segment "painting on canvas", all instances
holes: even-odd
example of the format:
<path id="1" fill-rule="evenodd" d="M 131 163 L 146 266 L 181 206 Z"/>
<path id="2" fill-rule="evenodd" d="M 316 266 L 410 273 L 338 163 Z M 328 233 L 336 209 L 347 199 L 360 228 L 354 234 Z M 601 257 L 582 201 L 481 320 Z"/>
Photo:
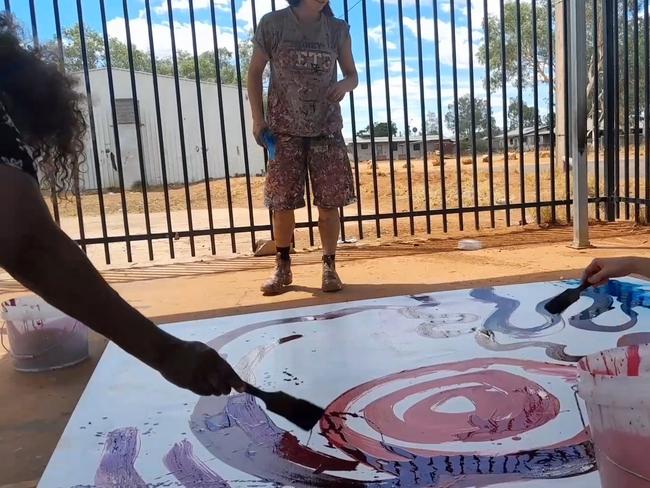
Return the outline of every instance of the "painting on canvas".
<path id="1" fill-rule="evenodd" d="M 111 344 L 103 356 L 66 429 L 39 485 L 44 488 L 95 487 L 299 487 L 478 487 L 499 486 L 534 487 L 599 487 L 592 443 L 587 432 L 584 406 L 576 395 L 576 361 L 583 355 L 646 337 L 650 330 L 650 291 L 646 282 L 628 278 L 588 292 L 561 316 L 551 316 L 543 305 L 572 283 L 540 283 L 399 297 L 212 319 L 168 326 L 168 330 L 181 338 L 208 342 L 232 364 L 245 380 L 269 391 L 282 390 L 325 407 L 326 414 L 311 432 L 303 432 L 284 419 L 266 411 L 262 402 L 246 394 L 204 398 L 179 390 Z"/>

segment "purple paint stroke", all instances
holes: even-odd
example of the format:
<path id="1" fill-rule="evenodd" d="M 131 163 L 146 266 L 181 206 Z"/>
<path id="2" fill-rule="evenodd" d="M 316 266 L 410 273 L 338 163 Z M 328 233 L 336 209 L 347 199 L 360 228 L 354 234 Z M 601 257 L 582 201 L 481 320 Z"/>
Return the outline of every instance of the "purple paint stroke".
<path id="1" fill-rule="evenodd" d="M 618 287 L 613 286 L 615 282 L 614 281 L 606 286 L 604 290 L 591 288 L 583 292 L 583 296 L 591 298 L 593 302 L 589 307 L 578 314 L 569 318 L 569 324 L 577 329 L 598 332 L 622 332 L 628 330 L 636 325 L 637 321 L 638 315 L 632 308 L 633 304 L 628 301 L 622 295 Z M 593 322 L 593 319 L 614 308 L 614 298 L 620 299 L 621 307 L 621 311 L 630 318 L 624 323 L 617 325 L 600 325 Z"/>
<path id="2" fill-rule="evenodd" d="M 186 488 L 230 488 L 230 485 L 222 478 L 213 471 L 199 459 L 194 456 L 192 444 L 188 440 L 184 440 L 179 443 L 176 443 L 165 456 L 163 460 L 165 466 L 176 479 Z"/>
<path id="3" fill-rule="evenodd" d="M 544 300 L 536 305 L 536 312 L 546 318 L 544 323 L 535 327 L 523 328 L 513 325 L 510 318 L 520 305 L 518 300 L 500 296 L 495 293 L 493 288 L 471 290 L 470 296 L 486 303 L 492 303 L 496 304 L 496 310 L 485 321 L 482 328 L 476 331 L 475 340 L 480 346 L 491 351 L 500 352 L 517 350 L 529 347 L 536 347 L 543 348 L 549 358 L 559 361 L 568 362 L 578 362 L 582 356 L 574 356 L 566 352 L 567 345 L 543 341 L 525 341 L 517 343 L 504 344 L 497 342 L 495 332 L 499 332 L 509 336 L 521 339 L 538 337 L 545 331 L 558 324 L 564 327 L 565 323 L 561 315 L 550 314 L 544 307 L 549 300 Z"/>
<path id="4" fill-rule="evenodd" d="M 122 487 L 145 488 L 146 484 L 137 472 L 134 466 L 139 450 L 139 436 L 137 428 L 133 427 L 126 427 L 108 433 L 105 443 L 103 456 L 95 476 L 95 482 L 96 488 L 113 488 Z"/>
<path id="5" fill-rule="evenodd" d="M 481 289 L 475 289 L 470 292 L 470 296 L 485 303 L 491 303 L 496 305 L 496 309 L 484 322 L 483 327 L 489 331 L 502 333 L 517 338 L 530 338 L 537 337 L 550 328 L 556 325 L 561 324 L 564 328 L 564 321 L 561 315 L 553 315 L 546 311 L 544 306 L 551 299 L 540 302 L 536 307 L 536 312 L 540 315 L 545 318 L 544 322 L 540 325 L 533 327 L 527 327 L 523 328 L 515 326 L 511 321 L 511 317 L 521 303 L 517 300 L 505 297 L 496 294 L 493 288 L 483 288 Z"/>
<path id="6" fill-rule="evenodd" d="M 547 356 L 552 359 L 559 361 L 574 363 L 578 362 L 584 356 L 578 356 L 572 355 L 566 352 L 566 345 L 562 344 L 544 341 L 525 341 L 514 343 L 505 344 L 497 342 L 494 332 L 486 329 L 480 329 L 476 331 L 475 339 L 478 345 L 490 351 L 501 352 L 518 350 L 530 347 L 534 347 L 543 348 Z"/>
<path id="7" fill-rule="evenodd" d="M 650 344 L 650 332 L 639 332 L 637 333 L 632 333 L 624 335 L 619 338 L 617 342 L 617 347 L 624 347 L 634 345 L 646 344 Z"/>
<path id="8" fill-rule="evenodd" d="M 332 320 L 367 311 L 378 310 L 400 310 L 410 307 L 403 305 L 368 305 L 364 306 L 351 307 L 315 315 L 306 315 L 276 319 L 249 324 L 226 333 L 222 335 L 209 343 L 217 351 L 225 345 L 251 332 L 277 325 L 283 325 L 301 323 L 309 323 Z M 417 297 L 409 297 L 420 303 L 415 307 L 430 308 L 437 307 L 440 303 L 433 298 L 428 296 L 424 297 L 419 296 Z"/>
<path id="9" fill-rule="evenodd" d="M 329 455 L 311 449 L 301 444 L 296 437 L 275 425 L 251 395 L 242 394 L 228 397 L 204 397 L 198 402 L 191 419 L 191 428 L 195 436 L 210 453 L 230 466 L 265 481 L 290 485 L 296 488 L 317 487 L 359 487 L 374 486 L 383 487 L 394 486 L 388 481 L 356 481 L 331 475 L 326 472 L 354 472 L 358 465 L 357 461 Z"/>

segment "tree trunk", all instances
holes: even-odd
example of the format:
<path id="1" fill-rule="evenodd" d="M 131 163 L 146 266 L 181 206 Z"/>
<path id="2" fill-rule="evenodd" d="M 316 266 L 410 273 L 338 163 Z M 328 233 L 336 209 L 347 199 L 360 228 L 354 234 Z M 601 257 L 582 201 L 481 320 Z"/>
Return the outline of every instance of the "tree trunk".
<path id="1" fill-rule="evenodd" d="M 587 103 L 591 102 L 588 111 L 588 119 L 592 120 L 591 132 L 592 138 L 592 145 L 595 145 L 596 136 L 598 138 L 600 124 L 604 117 L 604 110 L 602 109 L 604 101 L 603 83 L 598 86 L 599 91 L 597 92 L 599 111 L 598 120 L 593 120 L 595 104 L 593 103 L 596 78 L 600 69 L 603 65 L 604 61 L 604 41 L 605 33 L 604 29 L 605 23 L 604 15 L 601 14 L 598 21 L 598 36 L 597 63 L 598 69 L 594 77 L 594 64 L 596 61 L 592 53 L 590 64 L 588 68 L 587 97 Z"/>

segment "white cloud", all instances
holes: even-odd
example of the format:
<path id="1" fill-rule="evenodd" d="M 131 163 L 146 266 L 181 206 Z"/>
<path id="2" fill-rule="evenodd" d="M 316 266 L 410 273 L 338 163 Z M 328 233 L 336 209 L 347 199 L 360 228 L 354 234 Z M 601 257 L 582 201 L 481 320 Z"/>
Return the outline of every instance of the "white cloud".
<path id="1" fill-rule="evenodd" d="M 403 132 L 404 122 L 404 104 L 402 96 L 402 77 L 398 75 L 389 76 L 389 84 L 391 112 L 391 119 L 397 126 L 399 130 Z M 420 88 L 418 77 L 406 77 L 408 118 L 410 126 L 419 128 L 422 124 L 421 117 Z M 370 91 L 372 96 L 373 112 L 373 118 L 375 122 L 387 122 L 387 110 L 385 81 L 383 77 L 372 80 Z M 367 126 L 369 122 L 368 111 L 368 92 L 366 84 L 363 79 L 359 87 L 354 91 L 355 103 L 355 118 L 357 130 L 361 129 Z M 449 106 L 454 104 L 454 91 L 451 78 L 443 76 L 441 80 L 441 88 L 440 93 L 444 131 L 445 135 L 452 135 L 444 121 L 444 116 L 449 110 Z M 437 113 L 437 90 L 435 77 L 424 76 L 423 80 L 425 111 Z M 502 120 L 502 110 L 500 96 L 493 95 L 491 99 L 493 116 L 500 127 Z M 342 105 L 345 128 L 345 134 L 351 136 L 351 116 L 349 112 L 349 105 L 346 100 Z M 470 89 L 468 80 L 459 80 L 457 88 L 458 98 L 469 95 Z M 485 93 L 476 87 L 475 98 L 485 98 Z"/>
<path id="2" fill-rule="evenodd" d="M 402 5 L 406 7 L 409 6 L 414 6 L 415 4 L 415 0 L 402 0 Z M 384 0 L 385 5 L 396 5 L 398 4 L 398 0 Z M 375 0 L 375 2 L 379 3 L 379 0 Z"/>
<path id="3" fill-rule="evenodd" d="M 403 125 L 404 112 L 403 108 L 404 104 L 402 96 L 403 90 L 403 81 L 401 75 L 395 75 L 388 78 L 392 119 L 400 126 Z M 386 83 L 384 77 L 372 80 L 370 91 L 372 95 L 373 113 L 376 120 L 386 119 L 387 111 Z M 407 105 L 410 117 L 419 117 L 420 111 L 420 86 L 419 79 L 415 77 L 406 77 Z M 435 111 L 437 106 L 437 94 L 435 77 L 424 77 L 423 82 L 425 107 L 427 111 Z M 368 107 L 368 91 L 365 83 L 361 83 L 355 91 L 355 108 L 358 115 L 365 113 Z M 440 95 L 444 113 L 447 111 L 447 105 L 453 102 L 453 87 L 448 79 L 441 86 Z M 459 97 L 469 93 L 469 82 L 459 82 L 458 93 Z"/>
<path id="4" fill-rule="evenodd" d="M 451 23 L 438 19 L 439 42 L 440 50 L 440 60 L 442 64 L 451 66 L 453 63 L 452 48 L 452 34 Z M 469 52 L 468 31 L 466 27 L 456 25 L 455 35 L 456 45 L 456 65 L 458 69 L 467 69 L 469 66 Z M 433 23 L 433 19 L 429 17 L 421 17 L 421 37 L 423 41 L 435 42 Z M 481 67 L 477 55 L 478 49 L 482 38 L 473 34 L 473 60 L 475 69 Z M 417 28 L 416 19 L 404 16 L 403 20 L 405 25 L 414 37 L 417 35 Z"/>
<path id="5" fill-rule="evenodd" d="M 382 28 L 381 24 L 371 28 L 367 32 L 368 38 L 376 43 L 380 46 L 383 46 L 382 32 Z M 386 43 L 386 48 L 389 50 L 393 50 L 397 49 L 397 44 L 389 40 L 388 39 L 389 34 L 395 29 L 395 25 L 387 23 L 386 26 L 386 35 L 387 39 Z"/>
<path id="6" fill-rule="evenodd" d="M 369 60 L 369 66 L 372 70 L 372 68 L 383 67 L 384 62 L 383 58 L 374 58 Z M 365 58 L 362 55 L 361 59 L 355 59 L 356 66 L 359 72 L 365 72 L 366 68 Z"/>
<path id="7" fill-rule="evenodd" d="M 389 71 L 395 73 L 401 73 L 402 71 L 401 62 L 399 61 L 391 61 L 389 64 Z M 405 73 L 413 72 L 415 70 L 407 64 L 405 64 Z"/>
<path id="8" fill-rule="evenodd" d="M 272 11 L 272 0 L 243 0 L 241 5 L 236 14 L 237 20 L 238 22 L 242 22 L 245 30 L 252 32 L 254 27 L 252 11 L 253 3 L 254 1 L 256 21 L 259 22 L 263 15 Z M 276 0 L 276 6 L 282 4 L 281 0 Z"/>
<path id="9" fill-rule="evenodd" d="M 189 0 L 171 0 L 172 10 L 189 11 L 190 6 L 189 4 Z M 156 14 L 168 14 L 168 4 L 167 0 L 161 0 L 160 4 L 153 9 Z M 194 10 L 205 9 L 210 7 L 210 0 L 194 0 L 193 3 Z M 223 7 L 228 5 L 228 0 L 214 0 L 215 8 Z"/>
<path id="10" fill-rule="evenodd" d="M 153 23 L 152 28 L 152 34 L 157 57 L 167 57 L 172 55 L 170 30 L 168 23 Z M 149 36 L 146 18 L 138 18 L 130 21 L 130 30 L 132 42 L 138 49 L 149 52 Z M 198 54 L 214 49 L 211 23 L 196 21 L 195 25 Z M 174 29 L 177 51 L 193 52 L 191 27 L 189 23 L 175 22 Z M 126 43 L 126 32 L 124 18 L 118 17 L 107 22 L 108 35 L 116 38 Z M 225 47 L 232 52 L 234 51 L 234 40 L 231 32 L 217 25 L 217 35 L 220 47 Z"/>

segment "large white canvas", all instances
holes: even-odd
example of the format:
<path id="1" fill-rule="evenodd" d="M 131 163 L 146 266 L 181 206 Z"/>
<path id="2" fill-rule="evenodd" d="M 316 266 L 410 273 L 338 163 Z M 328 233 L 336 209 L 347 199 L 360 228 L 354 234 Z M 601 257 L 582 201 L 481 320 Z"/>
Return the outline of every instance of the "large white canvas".
<path id="1" fill-rule="evenodd" d="M 650 331 L 650 311 L 644 306 L 646 282 L 628 278 L 580 300 L 554 321 L 541 312 L 544 302 L 569 286 L 565 283 L 538 283 L 380 299 L 196 321 L 166 326 L 170 332 L 182 338 L 213 343 L 246 380 L 270 391 L 282 390 L 325 407 L 347 392 L 359 392 L 366 383 L 366 392 L 352 407 L 361 417 L 347 416 L 336 424 L 371 440 L 372 449 L 356 445 L 368 458 L 358 464 L 360 453 L 343 453 L 336 431 L 326 438 L 319 427 L 304 433 L 282 418 L 264 411 L 262 402 L 240 395 L 227 398 L 201 398 L 166 383 L 160 376 L 113 345 L 109 345 L 74 412 L 38 486 L 44 488 L 121 485 L 128 486 L 244 487 L 249 486 L 393 486 L 399 478 L 402 486 L 437 486 L 598 487 L 597 472 L 567 477 L 580 462 L 567 462 L 561 467 L 522 474 L 512 472 L 519 460 L 505 455 L 552 446 L 580 436 L 583 427 L 573 386 L 571 358 L 616 346 L 622 336 Z M 395 424 L 406 422 L 414 406 L 427 403 L 427 397 L 448 396 L 442 403 L 428 407 L 438 421 L 446 415 L 472 415 L 472 394 L 502 395 L 506 404 L 509 393 L 481 384 L 485 381 L 519 378 L 541 387 L 540 400 L 546 407 L 554 405 L 546 393 L 559 400 L 560 410 L 548 420 L 534 419 L 513 436 L 484 417 L 472 420 L 466 433 L 440 443 L 400 439 L 398 434 L 379 436 L 382 426 L 370 423 L 370 404 L 379 405 L 395 391 L 410 392 L 389 411 L 375 413 L 374 421 L 388 418 Z M 338 466 L 336 471 L 300 465 L 300 453 L 327 466 Z M 245 419 L 220 414 L 240 408 L 248 408 Z M 399 461 L 385 464 L 377 453 L 382 450 Z M 259 425 L 260 415 L 268 415 L 269 424 Z M 416 393 L 418 383 L 430 385 Z M 423 423 L 423 430 L 438 428 Z M 411 418 L 409 429 L 417 431 Z"/>

